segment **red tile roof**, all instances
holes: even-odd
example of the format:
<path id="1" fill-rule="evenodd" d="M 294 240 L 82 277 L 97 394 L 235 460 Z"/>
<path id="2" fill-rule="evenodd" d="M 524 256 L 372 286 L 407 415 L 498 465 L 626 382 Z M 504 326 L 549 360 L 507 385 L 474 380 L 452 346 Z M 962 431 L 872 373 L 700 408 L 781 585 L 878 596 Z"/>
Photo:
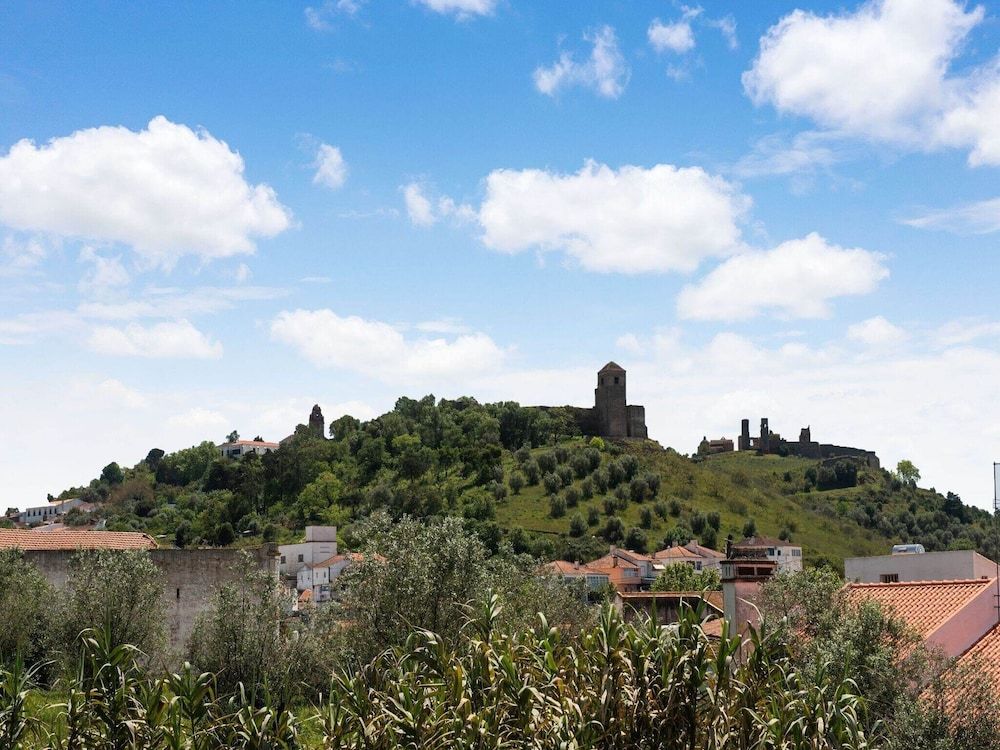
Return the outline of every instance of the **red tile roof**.
<path id="1" fill-rule="evenodd" d="M 668 560 L 681 560 L 679 561 L 690 560 L 695 561 L 704 559 L 702 556 L 684 547 L 671 547 L 654 553 L 654 558 L 659 561 Z"/>
<path id="2" fill-rule="evenodd" d="M 138 532 L 121 532 L 78 530 L 61 530 L 39 531 L 20 529 L 0 529 L 0 548 L 17 548 L 23 550 L 65 550 L 88 549 L 113 549 L 124 550 L 153 549 L 158 546 L 155 540 L 149 535 Z"/>
<path id="3" fill-rule="evenodd" d="M 733 547 L 740 549 L 770 547 L 798 546 L 790 542 L 784 541 L 770 537 L 762 536 L 753 536 L 755 537 L 746 538 L 741 541 L 734 544 Z"/>
<path id="4" fill-rule="evenodd" d="M 846 587 L 846 595 L 849 603 L 858 604 L 864 601 L 877 601 L 884 607 L 893 611 L 924 639 L 960 610 L 987 587 L 995 585 L 992 579 L 975 579 L 947 581 L 927 581 L 892 583 L 851 584 Z"/>

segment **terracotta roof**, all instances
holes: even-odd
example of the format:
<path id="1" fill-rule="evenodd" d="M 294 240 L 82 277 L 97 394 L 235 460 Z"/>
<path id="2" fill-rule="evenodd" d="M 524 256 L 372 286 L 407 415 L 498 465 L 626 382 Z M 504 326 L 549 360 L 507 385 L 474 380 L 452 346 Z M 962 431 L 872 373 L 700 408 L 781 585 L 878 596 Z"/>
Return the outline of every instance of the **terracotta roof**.
<path id="1" fill-rule="evenodd" d="M 877 601 L 886 608 L 892 610 L 922 637 L 928 636 L 987 587 L 994 585 L 993 579 L 975 579 L 948 581 L 927 581 L 892 583 L 851 584 L 846 587 L 846 595 L 849 603 L 858 604 L 864 601 Z"/>
<path id="2" fill-rule="evenodd" d="M 613 553 L 610 553 L 587 564 L 591 567 L 610 568 L 629 568 L 638 570 L 640 566 L 620 557 Z"/>
<path id="3" fill-rule="evenodd" d="M 716 550 L 703 546 L 692 541 L 685 545 L 685 548 L 694 552 L 704 558 L 719 559 L 725 559 L 725 554 Z"/>
<path id="4" fill-rule="evenodd" d="M 158 546 L 155 539 L 146 534 L 138 532 L 121 532 L 78 530 L 55 530 L 40 532 L 22 529 L 0 529 L 0 548 L 17 548 L 23 550 L 65 550 L 88 549 L 116 549 L 120 550 L 139 549 L 153 549 Z"/>
<path id="5" fill-rule="evenodd" d="M 956 660 L 955 666 L 960 668 L 964 666 L 974 666 L 978 669 L 985 671 L 987 676 L 996 688 L 1000 690 L 1000 624 L 989 631 L 975 644 Z"/>
<path id="6" fill-rule="evenodd" d="M 715 639 L 721 638 L 724 619 L 722 617 L 711 619 L 702 623 L 702 630 L 707 637 Z"/>
<path id="7" fill-rule="evenodd" d="M 312 569 L 326 567 L 348 559 L 352 562 L 359 562 L 363 561 L 364 557 L 361 553 L 352 552 L 338 554 L 330 557 L 317 563 L 307 564 L 305 567 Z"/>
<path id="8" fill-rule="evenodd" d="M 702 556 L 684 547 L 670 547 L 656 552 L 653 557 L 657 560 L 702 560 Z"/>

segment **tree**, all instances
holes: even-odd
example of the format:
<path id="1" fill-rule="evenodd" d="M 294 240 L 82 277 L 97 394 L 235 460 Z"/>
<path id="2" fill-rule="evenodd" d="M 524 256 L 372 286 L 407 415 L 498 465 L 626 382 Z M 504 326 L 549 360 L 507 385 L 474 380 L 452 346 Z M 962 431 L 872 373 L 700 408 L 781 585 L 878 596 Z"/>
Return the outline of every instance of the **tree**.
<path id="1" fill-rule="evenodd" d="M 701 571 L 695 571 L 692 565 L 684 563 L 668 564 L 652 584 L 652 591 L 688 591 L 721 590 L 721 579 L 718 571 L 714 569 L 705 569 Z"/>
<path id="2" fill-rule="evenodd" d="M 742 532 L 744 538 L 751 538 L 757 536 L 757 528 L 755 520 L 753 518 L 749 518 L 745 523 L 743 527 Z"/>
<path id="3" fill-rule="evenodd" d="M 636 552 L 644 553 L 647 548 L 647 536 L 644 530 L 638 527 L 630 527 L 626 535 L 624 543 L 625 547 Z"/>
<path id="4" fill-rule="evenodd" d="M 559 518 L 565 515 L 567 506 L 566 501 L 564 498 L 554 494 L 550 499 L 550 508 L 549 515 L 553 518 Z"/>
<path id="5" fill-rule="evenodd" d="M 625 537 L 625 529 L 622 520 L 616 516 L 612 516 L 607 519 L 602 535 L 607 542 L 613 544 L 621 542 Z"/>
<path id="6" fill-rule="evenodd" d="M 100 478 L 101 482 L 109 486 L 114 486 L 120 484 L 124 481 L 124 473 L 119 464 L 115 462 L 111 462 L 103 468 Z"/>
<path id="7" fill-rule="evenodd" d="M 343 495 L 343 483 L 331 471 L 325 471 L 301 491 L 293 506 L 295 516 L 301 526 L 324 520 L 329 517 L 331 509 L 335 509 Z"/>
<path id="8" fill-rule="evenodd" d="M 569 533 L 571 537 L 581 537 L 587 530 L 587 523 L 581 513 L 577 512 L 570 518 Z"/>
<path id="9" fill-rule="evenodd" d="M 915 465 L 909 459 L 904 459 L 897 462 L 896 475 L 904 484 L 911 486 L 915 486 L 921 476 L 919 471 Z"/>
<path id="10" fill-rule="evenodd" d="M 72 559 L 69 577 L 64 595 L 64 609 L 62 615 L 62 645 L 66 655 L 75 655 L 77 638 L 87 628 L 105 629 L 113 646 L 132 644 L 153 661 L 161 657 L 165 634 L 165 614 L 162 601 L 162 575 L 146 551 L 90 550 L 77 553 Z"/>
<path id="11" fill-rule="evenodd" d="M 53 600 L 53 593 L 38 568 L 25 560 L 22 553 L 15 549 L 1 549 L 0 554 L 0 667 L 9 666 L 17 655 L 21 656 L 27 665 L 36 665 L 45 658 L 53 630 L 54 612 L 50 605 Z"/>
<path id="12" fill-rule="evenodd" d="M 514 495 L 519 495 L 525 484 L 525 476 L 519 472 L 513 472 L 508 481 L 511 490 Z"/>
<path id="13" fill-rule="evenodd" d="M 479 538 L 465 528 L 461 519 L 448 517 L 423 522 L 406 516 L 395 524 L 386 514 L 378 512 L 358 524 L 355 534 L 360 544 L 363 557 L 341 575 L 344 586 L 342 620 L 352 623 L 346 636 L 351 656 L 365 659 L 391 645 L 402 644 L 417 627 L 432 630 L 448 641 L 456 639 L 467 616 L 466 604 L 493 590 L 504 605 L 504 619 L 508 624 L 529 627 L 536 623 L 538 611 L 558 617 L 587 617 L 572 601 L 577 595 L 556 581 L 535 577 L 537 563 L 531 558 L 502 553 L 492 558 Z M 563 618 L 549 621 L 564 623 Z"/>
<path id="14" fill-rule="evenodd" d="M 561 485 L 559 477 L 553 473 L 546 473 L 542 480 L 543 485 L 547 494 L 554 495 L 560 489 Z"/>
<path id="15" fill-rule="evenodd" d="M 241 438 L 237 430 L 232 430 L 226 437 L 226 442 L 230 443 L 238 441 Z"/>

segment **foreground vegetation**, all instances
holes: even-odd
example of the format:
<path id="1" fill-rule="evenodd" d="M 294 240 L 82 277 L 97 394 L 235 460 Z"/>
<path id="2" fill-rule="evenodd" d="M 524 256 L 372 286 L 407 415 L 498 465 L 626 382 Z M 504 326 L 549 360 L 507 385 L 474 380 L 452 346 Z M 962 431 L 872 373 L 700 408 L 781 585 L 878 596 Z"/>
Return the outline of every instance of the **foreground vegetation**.
<path id="1" fill-rule="evenodd" d="M 919 471 L 906 461 L 898 471 L 873 470 L 848 461 L 830 466 L 806 459 L 741 453 L 688 457 L 650 442 L 615 443 L 581 438 L 570 411 L 523 407 L 511 402 L 482 405 L 470 398 L 436 401 L 432 395 L 419 400 L 401 398 L 391 412 L 364 423 L 346 415 L 330 423 L 330 439 L 323 439 L 301 426 L 272 454 L 223 461 L 212 441 L 170 454 L 156 448 L 131 469 L 111 463 L 87 486 L 66 489 L 60 497 L 78 497 L 97 504 L 92 517 L 70 511 L 70 524 L 105 518 L 110 529 L 144 531 L 175 545 L 244 545 L 293 540 L 306 524 L 337 524 L 348 547 L 357 548 L 353 528 L 376 511 L 419 518 L 457 516 L 495 553 L 506 543 L 515 551 L 544 559 L 590 560 L 604 554 L 610 544 L 650 550 L 693 539 L 718 549 L 729 534 L 739 538 L 748 531 L 792 540 L 803 545 L 806 563 L 840 566 L 845 556 L 885 553 L 893 542 L 920 542 L 929 550 L 972 547 L 993 558 L 1000 553 L 1000 540 L 987 513 L 963 504 L 956 495 L 918 487 Z"/>

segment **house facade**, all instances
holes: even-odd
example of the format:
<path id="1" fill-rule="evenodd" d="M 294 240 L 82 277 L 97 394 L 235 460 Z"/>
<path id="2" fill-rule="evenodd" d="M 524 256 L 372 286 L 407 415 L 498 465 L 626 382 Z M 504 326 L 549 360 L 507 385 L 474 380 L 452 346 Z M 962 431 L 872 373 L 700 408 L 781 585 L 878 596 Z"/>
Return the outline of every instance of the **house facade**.
<path id="1" fill-rule="evenodd" d="M 946 551 L 915 554 L 895 554 L 845 559 L 845 577 L 847 581 L 859 583 L 882 583 L 924 581 L 965 580 L 997 577 L 997 564 L 973 550 L 952 550 Z"/>
<path id="2" fill-rule="evenodd" d="M 315 565 L 327 559 L 337 555 L 337 528 L 330 526 L 307 526 L 305 530 L 305 538 L 303 542 L 279 546 L 279 572 L 282 577 L 294 578 L 303 567 Z"/>
<path id="3" fill-rule="evenodd" d="M 738 557 L 743 556 L 757 558 L 762 558 L 775 563 L 777 572 L 799 572 L 803 571 L 802 556 L 802 547 L 786 541 L 764 536 L 754 536 L 733 544 L 734 556 Z"/>
<path id="4" fill-rule="evenodd" d="M 224 443 L 218 446 L 220 453 L 224 458 L 237 459 L 249 453 L 254 453 L 258 455 L 264 455 L 278 449 L 280 444 L 259 440 L 237 440 Z"/>
<path id="5" fill-rule="evenodd" d="M 82 505 L 83 501 L 78 498 L 67 498 L 65 499 L 54 499 L 43 505 L 30 507 L 20 512 L 17 519 L 20 524 L 27 525 L 34 525 L 46 523 L 64 515 L 71 509 Z"/>

